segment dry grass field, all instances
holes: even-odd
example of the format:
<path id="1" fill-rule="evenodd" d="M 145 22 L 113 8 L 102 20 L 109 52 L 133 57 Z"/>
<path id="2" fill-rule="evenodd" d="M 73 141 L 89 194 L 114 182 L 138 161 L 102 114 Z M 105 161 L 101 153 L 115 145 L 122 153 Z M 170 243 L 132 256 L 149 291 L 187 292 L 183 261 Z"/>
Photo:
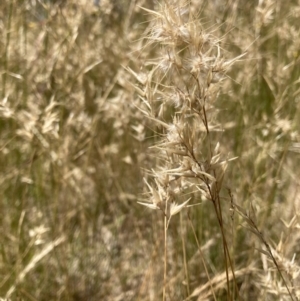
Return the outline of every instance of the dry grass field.
<path id="1" fill-rule="evenodd" d="M 0 5 L 0 231 L 0 300 L 125 301 L 129 300 L 152 301 L 231 301 L 235 300 L 254 301 L 300 300 L 300 0 L 244 0 L 100 0 L 1 0 Z"/>

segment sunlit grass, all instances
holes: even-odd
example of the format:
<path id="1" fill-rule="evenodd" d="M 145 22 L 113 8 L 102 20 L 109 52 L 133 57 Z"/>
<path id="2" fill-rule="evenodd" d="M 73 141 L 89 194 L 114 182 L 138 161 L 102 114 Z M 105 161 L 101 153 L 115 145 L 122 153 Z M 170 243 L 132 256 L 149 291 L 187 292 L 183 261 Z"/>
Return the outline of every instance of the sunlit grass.
<path id="1" fill-rule="evenodd" d="M 5 1 L 0 2 L 0 144 L 1 182 L 0 221 L 0 298 L 14 300 L 293 300 L 299 298 L 299 195 L 300 49 L 299 26 L 300 10 L 297 1 L 261 1 L 255 3 L 244 1 L 184 1 L 100 1 L 99 7 L 91 1 Z M 144 203 L 159 209 L 152 210 L 137 203 Z M 171 196 L 175 202 L 168 207 Z"/>

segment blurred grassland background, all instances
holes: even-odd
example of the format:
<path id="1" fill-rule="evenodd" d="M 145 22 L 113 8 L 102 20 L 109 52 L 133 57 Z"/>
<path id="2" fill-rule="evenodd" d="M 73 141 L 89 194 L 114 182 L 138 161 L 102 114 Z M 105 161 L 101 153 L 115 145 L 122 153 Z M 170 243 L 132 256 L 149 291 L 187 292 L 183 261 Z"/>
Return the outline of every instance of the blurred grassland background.
<path id="1" fill-rule="evenodd" d="M 158 56 L 159 47 L 149 47 L 143 37 L 153 18 L 141 6 L 154 11 L 161 5 L 154 0 L 101 0 L 99 4 L 84 0 L 49 1 L 27 0 L 2 0 L 0 4 L 0 163 L 0 297 L 7 300 L 160 300 L 163 286 L 163 215 L 137 204 L 148 190 L 143 180 L 158 162 L 153 146 L 161 136 L 158 127 L 139 110 L 141 101 L 134 88 L 135 79 L 124 67 L 128 66 L 136 72 L 150 69 L 147 63 Z M 190 1 L 189 7 L 201 21 L 204 30 L 218 37 L 228 59 L 247 53 L 230 70 L 220 89 L 216 103 L 218 121 L 224 130 L 218 138 L 223 157 L 239 157 L 230 163 L 224 179 L 222 204 L 231 254 L 234 262 L 241 300 L 291 300 L 273 264 L 258 250 L 263 248 L 260 240 L 243 226 L 243 219 L 230 211 L 229 188 L 235 202 L 255 216 L 257 224 L 272 248 L 294 296 L 300 297 L 300 85 L 300 0 L 275 0 Z M 220 230 L 210 203 L 197 195 L 194 200 L 203 204 L 183 211 L 170 224 L 168 245 L 169 259 L 167 300 L 214 300 L 190 223 L 194 225 L 212 281 L 217 300 L 227 300 L 225 271 Z"/>

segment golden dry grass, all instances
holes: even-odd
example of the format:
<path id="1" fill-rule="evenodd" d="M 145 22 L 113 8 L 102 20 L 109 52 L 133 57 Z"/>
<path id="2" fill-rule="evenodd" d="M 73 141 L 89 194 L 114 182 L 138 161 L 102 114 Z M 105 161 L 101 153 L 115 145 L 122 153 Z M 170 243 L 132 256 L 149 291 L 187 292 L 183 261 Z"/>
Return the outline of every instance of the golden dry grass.
<path id="1" fill-rule="evenodd" d="M 1 155 L 0 248 L 0 297 L 4 300 L 274 300 L 298 300 L 300 296 L 299 230 L 300 194 L 299 188 L 300 118 L 300 2 L 292 0 L 282 1 L 191 1 L 101 0 L 98 6 L 87 0 L 49 1 L 3 0 L 0 4 L 0 144 Z"/>

